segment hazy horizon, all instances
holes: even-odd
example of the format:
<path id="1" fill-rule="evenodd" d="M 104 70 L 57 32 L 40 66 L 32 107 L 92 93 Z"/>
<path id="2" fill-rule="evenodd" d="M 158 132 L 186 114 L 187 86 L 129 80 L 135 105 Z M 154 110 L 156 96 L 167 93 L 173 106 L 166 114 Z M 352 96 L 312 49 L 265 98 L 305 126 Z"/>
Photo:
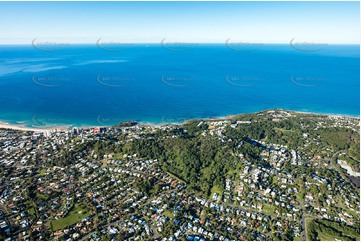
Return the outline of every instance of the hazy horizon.
<path id="1" fill-rule="evenodd" d="M 288 43 L 294 38 L 300 42 L 324 43 L 333 44 L 360 44 L 359 2 L 0 2 L 0 22 L 4 23 L 0 37 L 0 44 L 29 44 L 35 37 L 46 41 L 63 42 L 77 44 L 93 43 L 100 38 L 125 43 L 158 43 L 165 38 L 171 42 L 224 43 L 228 38 L 235 42 L 281 44 Z"/>

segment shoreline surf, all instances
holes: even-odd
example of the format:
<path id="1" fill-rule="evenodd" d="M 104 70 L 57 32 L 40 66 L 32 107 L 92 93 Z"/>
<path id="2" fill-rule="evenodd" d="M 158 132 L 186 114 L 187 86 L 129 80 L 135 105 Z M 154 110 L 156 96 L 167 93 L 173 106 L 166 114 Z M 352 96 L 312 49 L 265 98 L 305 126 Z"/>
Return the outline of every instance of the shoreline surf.
<path id="1" fill-rule="evenodd" d="M 291 112 L 301 114 L 316 115 L 320 115 L 332 117 L 349 118 L 356 119 L 360 119 L 360 116 L 349 115 L 329 113 L 318 113 L 314 112 L 300 111 L 281 109 L 266 109 L 261 111 L 224 115 L 220 115 L 219 117 L 201 118 L 194 118 L 186 119 L 182 122 L 165 122 L 155 123 L 148 121 L 136 121 L 137 125 L 150 126 L 160 128 L 158 127 L 169 125 L 180 125 L 188 121 L 195 120 L 226 120 L 238 115 L 252 114 L 270 111 L 281 110 L 287 112 Z M 65 131 L 71 130 L 75 128 L 84 129 L 88 129 L 96 127 L 113 127 L 118 124 L 108 125 L 86 125 L 88 124 L 80 125 L 71 124 L 57 125 L 51 126 L 47 125 L 43 127 L 29 127 L 25 125 L 14 124 L 8 123 L 10 122 L 4 120 L 0 120 L 0 129 L 11 129 L 23 131 L 42 132 Z"/>

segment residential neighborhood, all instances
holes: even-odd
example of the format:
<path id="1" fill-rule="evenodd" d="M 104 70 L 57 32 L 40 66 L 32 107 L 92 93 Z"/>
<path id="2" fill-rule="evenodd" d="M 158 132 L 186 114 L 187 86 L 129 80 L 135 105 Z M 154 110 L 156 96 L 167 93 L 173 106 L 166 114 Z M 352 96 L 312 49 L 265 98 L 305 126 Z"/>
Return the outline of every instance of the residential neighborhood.
<path id="1" fill-rule="evenodd" d="M 213 185 L 209 194 L 192 188 L 190 183 L 179 175 L 164 168 L 164 164 L 171 161 L 158 157 L 143 157 L 138 153 L 127 153 L 111 150 L 107 145 L 115 143 L 122 146 L 130 145 L 135 140 L 146 140 L 156 136 L 158 140 L 175 139 L 188 131 L 177 125 L 154 126 L 137 124 L 124 127 L 77 128 L 67 131 L 55 131 L 46 136 L 42 132 L 19 131 L 7 129 L 0 129 L 0 234 L 2 240 L 179 240 L 197 241 L 202 240 L 278 240 L 286 238 L 290 240 L 307 240 L 306 228 L 309 221 L 325 220 L 336 222 L 341 226 L 359 227 L 360 213 L 359 188 L 347 177 L 347 173 L 336 162 L 339 154 L 326 146 L 323 153 L 315 154 L 307 148 L 322 141 L 313 135 L 302 133 L 304 146 L 297 149 L 251 136 L 236 140 L 227 134 L 241 126 L 251 126 L 265 115 L 270 116 L 272 124 L 288 118 L 291 114 L 283 111 L 265 113 L 249 120 L 202 120 L 197 123 L 198 128 L 208 125 L 199 132 L 201 137 L 217 140 L 222 143 L 234 143 L 233 155 L 237 160 L 239 169 L 224 175 L 223 186 Z M 359 132 L 358 121 L 345 118 L 324 118 L 315 124 L 316 129 L 333 125 Z M 241 150 L 246 144 L 259 149 L 260 155 L 257 161 Z"/>

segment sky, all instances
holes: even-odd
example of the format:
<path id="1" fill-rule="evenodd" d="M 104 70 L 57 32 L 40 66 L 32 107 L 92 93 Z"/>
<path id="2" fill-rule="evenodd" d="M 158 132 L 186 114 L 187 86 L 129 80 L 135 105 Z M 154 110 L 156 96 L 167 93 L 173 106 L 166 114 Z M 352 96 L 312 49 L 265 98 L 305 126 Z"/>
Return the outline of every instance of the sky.
<path id="1" fill-rule="evenodd" d="M 228 39 L 237 42 L 277 43 L 288 43 L 292 40 L 332 44 L 360 44 L 360 2 L 0 2 L 0 44 L 30 44 L 36 37 L 38 41 L 53 41 L 65 43 L 93 43 L 100 39 L 104 41 L 120 41 L 136 43 L 158 43 L 164 39 L 170 42 L 223 43 Z"/>

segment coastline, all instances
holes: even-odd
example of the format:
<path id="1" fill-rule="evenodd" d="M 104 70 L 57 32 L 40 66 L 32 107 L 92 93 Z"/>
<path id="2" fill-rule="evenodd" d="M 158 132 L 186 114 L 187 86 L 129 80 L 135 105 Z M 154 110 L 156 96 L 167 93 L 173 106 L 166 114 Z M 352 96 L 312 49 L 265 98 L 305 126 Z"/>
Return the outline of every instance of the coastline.
<path id="1" fill-rule="evenodd" d="M 64 131 L 68 130 L 69 127 L 67 126 L 56 126 L 48 127 L 50 126 L 36 128 L 23 126 L 21 125 L 17 125 L 5 123 L 0 121 L 0 129 L 9 129 L 23 131 L 39 132 L 44 133 L 55 131 Z"/>
<path id="2" fill-rule="evenodd" d="M 356 119 L 360 119 L 360 116 L 346 114 L 342 114 L 326 113 L 318 113 L 314 112 L 300 111 L 284 110 L 287 111 L 291 111 L 296 113 L 313 115 L 317 114 L 315 115 L 321 115 L 337 117 L 351 118 Z"/>
<path id="3" fill-rule="evenodd" d="M 159 128 L 166 125 L 179 125 L 183 124 L 188 121 L 193 120 L 224 120 L 229 119 L 238 115 L 252 114 L 270 111 L 280 111 L 291 112 L 299 114 L 317 115 L 321 115 L 333 117 L 347 118 L 360 119 L 360 116 L 346 115 L 342 114 L 320 113 L 301 111 L 288 110 L 280 108 L 274 109 L 267 109 L 259 111 L 235 114 L 223 115 L 218 117 L 206 118 L 192 118 L 188 120 L 184 120 L 183 122 L 175 123 L 177 122 L 167 123 L 154 123 L 147 121 L 143 121 L 137 122 L 137 125 L 148 126 Z M 111 125 L 78 125 L 59 125 L 39 127 L 36 128 L 32 127 L 28 127 L 24 125 L 14 124 L 10 124 L 5 121 L 0 120 L 0 129 L 10 129 L 24 131 L 40 132 L 45 133 L 57 131 L 68 131 L 76 127 L 76 128 L 87 129 L 95 127 L 112 127 L 117 124 Z"/>

